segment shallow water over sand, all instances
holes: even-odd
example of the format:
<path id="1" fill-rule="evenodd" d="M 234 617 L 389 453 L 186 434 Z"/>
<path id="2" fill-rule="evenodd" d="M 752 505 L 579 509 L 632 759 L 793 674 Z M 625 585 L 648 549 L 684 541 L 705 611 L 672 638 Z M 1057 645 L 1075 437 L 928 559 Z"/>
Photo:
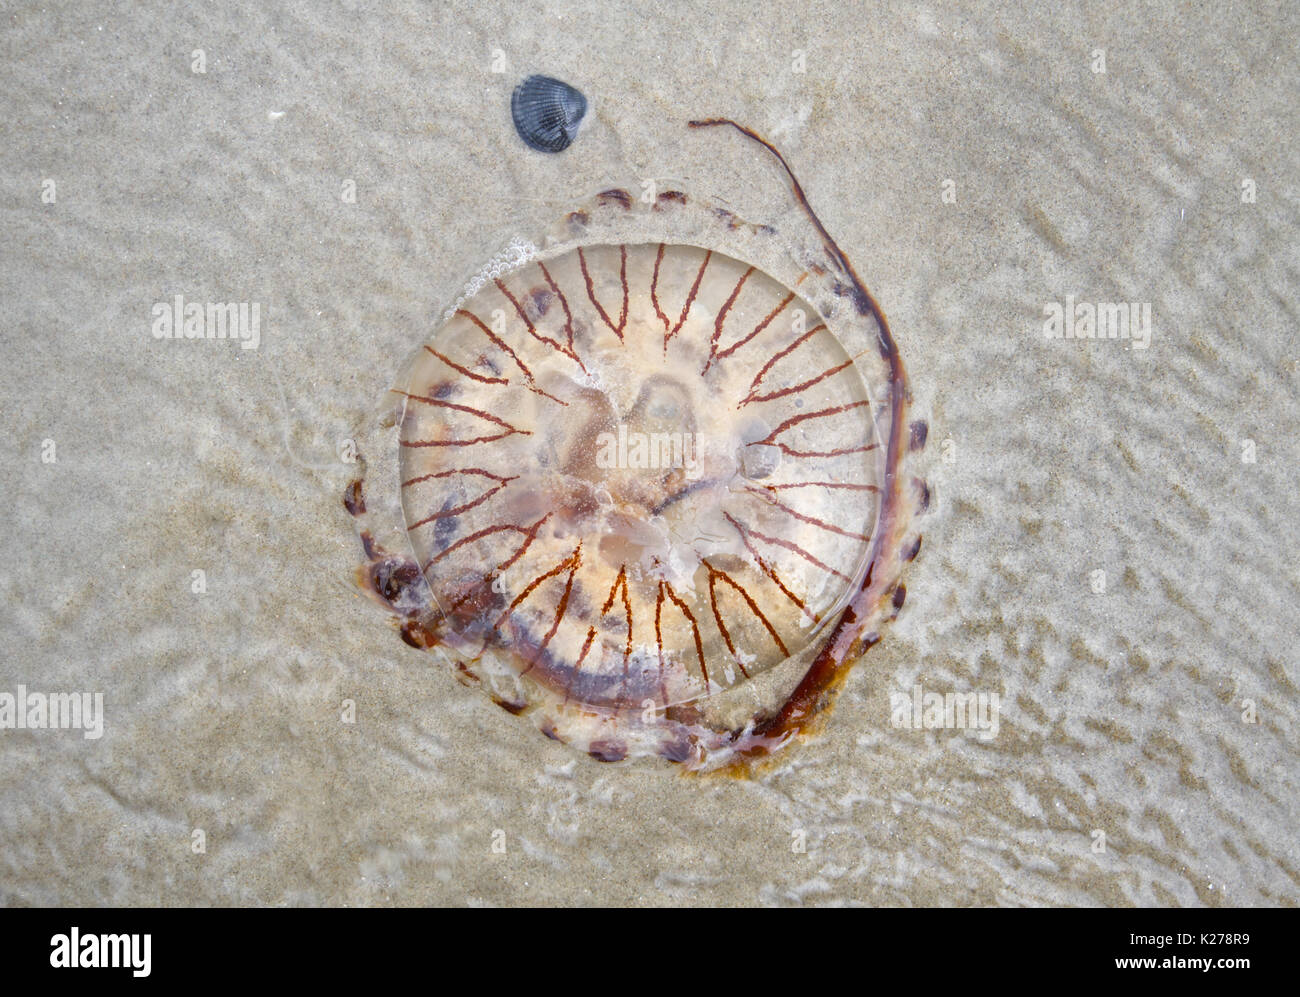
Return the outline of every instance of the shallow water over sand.
<path id="1" fill-rule="evenodd" d="M 0 691 L 103 692 L 103 737 L 66 730 L 0 730 L 0 902 L 9 903 L 1295 904 L 1300 898 L 1296 637 L 1300 432 L 1296 298 L 1300 251 L 1294 11 L 1205 15 L 1163 3 L 1087 16 L 903 8 L 851 17 L 714 2 L 704 14 L 677 5 L 655 19 L 579 5 L 533 20 L 500 3 L 362 10 L 175 10 L 159 23 L 131 4 L 19 7 L 4 23 L 1 278 L 11 528 L 0 564 Z M 543 739 L 402 642 L 349 582 L 359 551 L 338 495 L 340 442 L 485 259 L 553 219 L 553 207 L 618 182 L 681 179 L 779 227 L 794 217 L 778 175 L 738 138 L 689 132 L 686 120 L 716 113 L 746 122 L 781 146 L 816 209 L 888 315 L 930 435 L 926 473 L 935 493 L 902 615 L 852 674 L 822 733 L 752 781 L 683 779 L 655 767 L 603 766 Z M 509 123 L 510 88 L 536 70 L 571 81 L 592 99 L 591 117 L 572 149 L 552 158 L 525 150 Z M 153 307 L 176 296 L 260 304 L 260 345 L 154 338 Z M 998 733 L 893 726 L 891 696 L 915 690 L 998 694 Z M 1071 302 L 1149 304 L 1151 339 L 1048 339 L 1044 312 Z"/>

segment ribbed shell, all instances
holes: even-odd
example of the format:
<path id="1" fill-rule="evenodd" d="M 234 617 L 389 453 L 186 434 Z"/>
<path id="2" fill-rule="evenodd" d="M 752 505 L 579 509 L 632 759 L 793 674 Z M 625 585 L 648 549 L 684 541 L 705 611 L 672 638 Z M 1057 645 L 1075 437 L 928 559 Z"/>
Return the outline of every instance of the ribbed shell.
<path id="1" fill-rule="evenodd" d="M 588 106 L 585 96 L 572 86 L 550 77 L 533 74 L 520 83 L 513 92 L 511 102 L 512 117 L 517 133 L 531 149 L 557 154 L 570 146 L 576 137 Z"/>

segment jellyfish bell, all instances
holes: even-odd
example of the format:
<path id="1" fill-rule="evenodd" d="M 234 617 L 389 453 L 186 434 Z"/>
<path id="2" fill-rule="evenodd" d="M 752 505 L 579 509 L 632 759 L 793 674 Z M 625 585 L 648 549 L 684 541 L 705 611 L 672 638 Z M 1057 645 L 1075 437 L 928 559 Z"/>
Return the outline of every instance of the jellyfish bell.
<path id="1" fill-rule="evenodd" d="M 605 761 L 655 754 L 694 769 L 743 766 L 808 730 L 849 667 L 902 605 L 901 569 L 919 547 L 911 519 L 928 493 L 904 474 L 919 431 L 904 426 L 908 392 L 902 363 L 884 317 L 788 176 L 811 225 L 812 244 L 794 250 L 768 226 L 745 223 L 724 207 L 674 189 L 646 202 L 613 188 L 568 213 L 534 249 L 478 283 L 412 355 L 359 437 L 363 468 L 344 498 L 364 541 L 360 586 L 398 618 L 406 642 L 447 655 L 461 679 L 554 737 Z"/>

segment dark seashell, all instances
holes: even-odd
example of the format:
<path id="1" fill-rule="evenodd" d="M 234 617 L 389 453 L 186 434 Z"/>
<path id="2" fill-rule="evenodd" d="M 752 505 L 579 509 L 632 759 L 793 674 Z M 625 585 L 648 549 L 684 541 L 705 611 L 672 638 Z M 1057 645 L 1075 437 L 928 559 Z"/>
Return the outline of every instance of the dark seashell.
<path id="1" fill-rule="evenodd" d="M 586 114 L 588 105 L 586 98 L 580 91 L 561 81 L 541 75 L 531 75 L 516 87 L 511 98 L 511 113 L 517 133 L 530 148 L 541 152 L 559 153 L 571 145 Z"/>

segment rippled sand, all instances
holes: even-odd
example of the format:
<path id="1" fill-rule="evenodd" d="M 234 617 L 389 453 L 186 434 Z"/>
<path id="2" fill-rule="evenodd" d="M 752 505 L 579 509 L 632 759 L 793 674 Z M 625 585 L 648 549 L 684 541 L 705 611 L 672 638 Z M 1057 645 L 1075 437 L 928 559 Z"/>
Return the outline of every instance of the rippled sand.
<path id="1" fill-rule="evenodd" d="M 1295 8 L 1278 4 L 1214 15 L 1171 3 L 1086 15 L 898 8 L 856 15 L 803 2 L 774 10 L 715 0 L 710 11 L 612 14 L 602 5 L 556 7 L 546 15 L 499 3 L 400 8 L 174 9 L 161 21 L 130 4 L 13 5 L 0 26 L 3 345 L 0 385 L 10 516 L 2 562 L 0 690 L 102 691 L 105 732 L 0 730 L 0 898 L 6 904 L 802 903 L 1295 905 L 1300 896 L 1297 675 L 1300 199 Z M 935 495 L 902 617 L 853 673 L 823 733 L 753 781 L 684 779 L 654 767 L 602 766 L 540 737 L 404 644 L 348 582 L 359 553 L 339 497 L 338 445 L 483 260 L 606 183 L 678 178 L 758 219 L 792 218 L 778 175 L 743 142 L 683 127 L 705 113 L 741 119 L 781 145 L 826 224 L 888 313 L 931 432 L 927 463 Z M 533 70 L 566 78 L 589 94 L 593 117 L 574 147 L 557 158 L 528 152 L 512 133 L 509 89 Z M 177 296 L 261 304 L 261 345 L 155 340 L 150 309 Z M 999 736 L 892 727 L 890 695 L 916 687 L 1000 695 Z M 1047 340 L 1044 307 L 1070 301 L 1150 303 L 1151 342 Z"/>

